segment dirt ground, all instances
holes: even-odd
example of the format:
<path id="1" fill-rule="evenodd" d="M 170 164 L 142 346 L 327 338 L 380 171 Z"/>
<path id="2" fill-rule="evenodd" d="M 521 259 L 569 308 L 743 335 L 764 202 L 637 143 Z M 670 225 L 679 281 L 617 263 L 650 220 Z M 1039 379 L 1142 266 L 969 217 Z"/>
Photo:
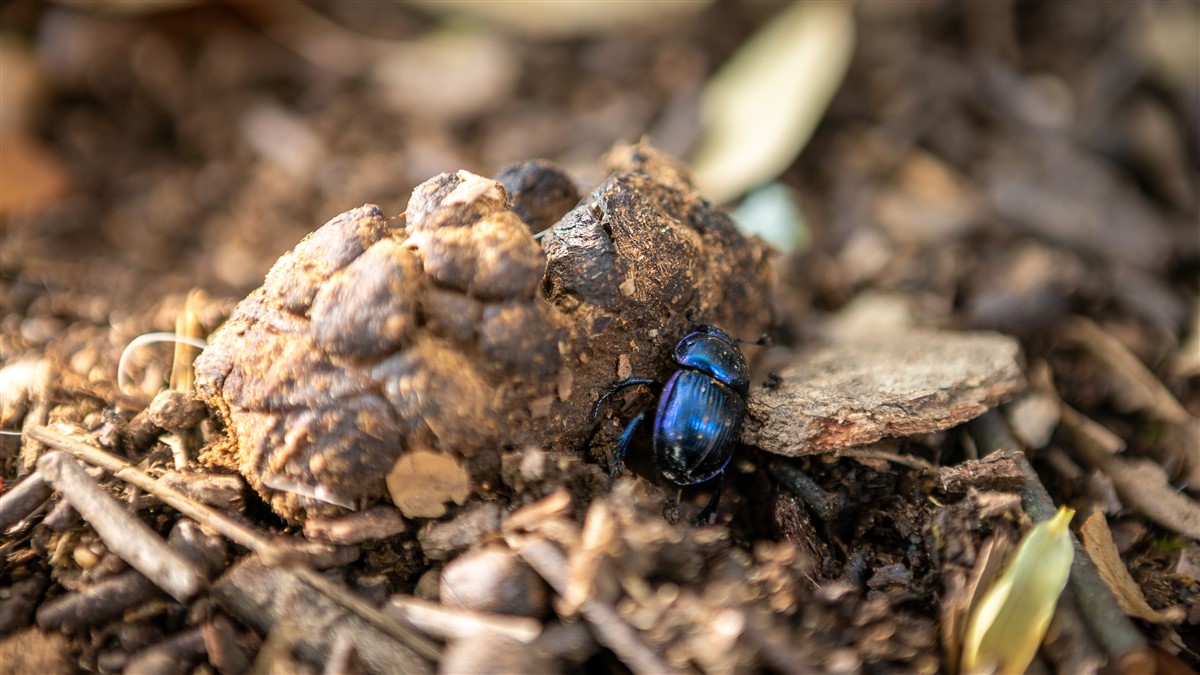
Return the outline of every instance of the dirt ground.
<path id="1" fill-rule="evenodd" d="M 736 235 L 722 211 L 690 191 L 675 165 L 637 142 L 685 159 L 702 134 L 699 105 L 706 80 L 785 4 L 707 2 L 605 31 L 606 17 L 590 15 L 568 35 L 538 35 L 406 2 L 37 3 L 17 0 L 0 15 L 0 505 L 0 673 L 75 672 L 955 672 L 975 573 L 1009 555 L 1022 533 L 1063 505 L 1075 508 L 1076 568 L 1032 672 L 1187 672 L 1200 666 L 1200 73 L 1196 4 L 1168 2 L 860 2 L 855 8 L 856 43 L 845 79 L 811 139 L 779 180 L 795 199 L 802 245 L 770 257 Z M 474 380 L 513 382 L 500 409 L 420 410 L 434 433 L 403 431 L 405 452 L 365 459 L 373 402 L 334 422 L 313 412 L 352 377 L 338 361 L 291 361 L 251 340 L 258 325 L 281 329 L 297 276 L 238 309 L 250 333 L 229 330 L 197 370 L 205 407 L 171 389 L 172 347 L 139 348 L 119 382 L 118 358 L 136 336 L 181 328 L 206 338 L 263 282 L 274 262 L 329 219 L 368 203 L 380 206 L 376 228 L 467 216 L 412 190 L 445 171 L 497 176 L 505 166 L 548 158 L 575 184 L 530 187 L 540 218 L 580 224 L 602 209 L 619 242 L 621 215 L 709 230 L 695 251 L 648 237 L 632 255 L 648 276 L 610 290 L 572 278 L 569 232 L 546 235 L 547 277 L 522 282 L 523 240 L 503 239 L 515 267 L 512 298 L 450 295 L 456 261 L 436 269 L 425 250 L 416 330 L 412 388 L 470 398 Z M 749 339 L 769 331 L 773 347 L 744 349 L 754 358 L 745 446 L 734 455 L 713 525 L 692 524 L 710 488 L 675 488 L 648 461 L 649 438 L 636 437 L 628 471 L 609 486 L 609 460 L 622 426 L 650 396 L 630 395 L 592 425 L 589 408 L 614 378 L 596 364 L 611 357 L 619 372 L 670 374 L 669 350 L 686 329 L 680 279 L 705 318 Z M 330 435 L 347 465 L 305 465 L 321 494 L 259 476 L 275 448 L 293 443 L 292 421 L 230 416 L 273 413 L 270 386 L 303 390 L 291 408 L 318 416 L 305 433 Z M 408 330 L 375 318 L 372 304 L 331 329 L 315 318 L 298 329 L 310 342 Z M 870 398 L 845 383 L 879 382 L 884 395 L 940 366 L 944 380 L 915 385 L 911 399 Z M 547 347 L 526 337 L 543 321 L 557 331 Z M 346 258 L 384 256 L 375 236 Z M 338 488 L 370 507 L 346 517 Z M 710 276 L 669 267 L 694 255 Z M 428 346 L 459 331 L 466 347 Z M 232 393 L 230 368 L 254 384 Z M 564 380 L 559 358 L 585 364 Z M 383 476 L 406 471 L 408 493 Z M 626 358 L 623 342 L 652 345 Z M 157 484 L 183 494 L 167 505 Z"/>

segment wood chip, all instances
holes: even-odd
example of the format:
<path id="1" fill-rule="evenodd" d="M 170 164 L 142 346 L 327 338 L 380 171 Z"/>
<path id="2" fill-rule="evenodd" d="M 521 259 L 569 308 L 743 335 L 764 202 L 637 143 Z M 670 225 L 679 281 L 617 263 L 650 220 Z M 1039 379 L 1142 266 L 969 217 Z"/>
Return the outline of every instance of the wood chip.
<path id="1" fill-rule="evenodd" d="M 754 391 L 741 441 L 784 456 L 801 456 L 872 443 L 886 436 L 904 436 L 947 429 L 982 414 L 990 408 L 1013 398 L 1025 385 L 1019 361 L 1019 344 L 1010 337 L 992 333 L 915 332 L 821 347 L 799 353 L 779 371 L 782 381 L 776 389 Z"/>
<path id="2" fill-rule="evenodd" d="M 1141 589 L 1132 577 L 1121 558 L 1103 513 L 1092 513 L 1079 530 L 1084 548 L 1096 565 L 1100 577 L 1125 613 L 1132 617 L 1159 624 L 1173 624 L 1182 622 L 1187 616 L 1183 607 L 1173 607 L 1160 611 L 1153 608 L 1147 603 Z"/>

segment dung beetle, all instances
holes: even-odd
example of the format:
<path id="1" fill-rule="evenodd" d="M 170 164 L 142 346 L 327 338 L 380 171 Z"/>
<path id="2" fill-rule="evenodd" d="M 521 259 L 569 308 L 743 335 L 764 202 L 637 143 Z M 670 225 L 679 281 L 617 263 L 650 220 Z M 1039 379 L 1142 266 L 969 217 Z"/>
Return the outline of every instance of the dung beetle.
<path id="1" fill-rule="evenodd" d="M 717 479 L 713 495 L 698 517 L 697 522 L 706 523 L 718 505 L 724 480 L 724 471 L 739 441 L 749 386 L 749 371 L 746 359 L 736 340 L 717 327 L 693 321 L 694 309 L 689 309 L 684 316 L 698 328 L 683 337 L 674 347 L 672 358 L 678 367 L 665 384 L 650 378 L 629 378 L 616 383 L 601 396 L 593 409 L 591 419 L 595 420 L 603 403 L 616 393 L 633 386 L 647 386 L 662 390 L 654 417 L 653 436 L 654 457 L 660 473 L 677 485 L 686 486 Z M 642 411 L 629 422 L 621 436 L 611 462 L 610 481 L 620 473 L 622 464 L 636 431 L 646 418 L 648 411 Z M 766 344 L 766 336 L 752 343 Z"/>

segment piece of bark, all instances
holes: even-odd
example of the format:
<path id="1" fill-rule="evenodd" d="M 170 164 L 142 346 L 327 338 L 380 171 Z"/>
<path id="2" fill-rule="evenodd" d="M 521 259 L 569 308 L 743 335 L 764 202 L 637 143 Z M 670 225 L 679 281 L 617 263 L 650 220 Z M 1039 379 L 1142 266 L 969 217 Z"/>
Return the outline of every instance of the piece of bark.
<path id="1" fill-rule="evenodd" d="M 619 363 L 638 376 L 665 378 L 674 368 L 669 358 L 674 344 L 691 329 L 686 311 L 735 335 L 760 335 L 771 322 L 769 248 L 740 234 L 729 216 L 702 198 L 689 183 L 686 167 L 644 145 L 619 148 L 609 160 L 615 173 L 549 231 L 540 245 L 510 204 L 501 183 L 464 172 L 439 175 L 414 189 L 402 230 L 371 205 L 335 217 L 278 260 L 262 286 L 243 301 L 195 363 L 197 393 L 224 416 L 240 470 L 279 514 L 297 521 L 309 515 L 333 515 L 388 494 L 384 478 L 403 454 L 426 449 L 462 460 L 474 477 L 471 459 L 483 451 L 524 447 L 580 449 L 594 427 L 587 422 L 595 401 L 618 377 Z M 522 205 L 535 198 L 522 192 Z"/>
<path id="2" fill-rule="evenodd" d="M 938 469 L 937 476 L 939 489 L 952 494 L 966 494 L 969 489 L 1003 491 L 1019 491 L 1024 487 L 1025 477 L 1018 463 L 1013 458 L 994 453 L 980 460 L 971 460 Z"/>
<path id="3" fill-rule="evenodd" d="M 376 673 L 431 673 L 431 665 L 406 646 L 359 617 L 351 614 L 322 593 L 297 580 L 283 569 L 266 565 L 253 557 L 247 557 L 233 567 L 212 585 L 211 593 L 230 613 L 263 634 L 269 634 L 277 623 L 284 619 L 304 627 L 296 646 L 300 656 L 315 663 L 324 663 L 340 635 L 347 632 L 353 638 L 360 657 Z"/>
<path id="4" fill-rule="evenodd" d="M 426 556 L 434 560 L 447 560 L 457 551 L 465 549 L 487 536 L 497 533 L 500 528 L 500 510 L 496 504 L 488 502 L 464 510 L 448 521 L 429 522 L 418 532 L 418 539 Z"/>
<path id="5" fill-rule="evenodd" d="M 975 417 L 1014 397 L 1025 385 L 1019 361 L 1020 347 L 1014 339 L 994 333 L 913 332 L 819 347 L 795 354 L 783 368 L 777 368 L 781 381 L 777 388 L 758 390 L 750 397 L 742 442 L 784 456 L 801 456 L 872 443 L 886 436 L 905 436 L 947 429 Z"/>

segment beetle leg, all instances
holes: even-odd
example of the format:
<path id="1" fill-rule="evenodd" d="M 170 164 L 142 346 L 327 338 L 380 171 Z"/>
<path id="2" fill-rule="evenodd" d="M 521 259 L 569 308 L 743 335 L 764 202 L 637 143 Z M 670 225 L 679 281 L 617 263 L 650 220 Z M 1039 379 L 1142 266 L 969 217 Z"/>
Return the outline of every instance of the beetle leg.
<path id="1" fill-rule="evenodd" d="M 708 503 L 697 517 L 696 521 L 697 525 L 704 525 L 708 524 L 711 517 L 715 512 L 720 500 L 725 477 L 724 471 L 720 471 L 714 478 L 716 482 L 712 497 Z"/>
<path id="2" fill-rule="evenodd" d="M 594 422 L 599 413 L 600 408 L 606 400 L 615 394 L 629 387 L 641 385 L 651 386 L 657 388 L 661 388 L 661 383 L 656 380 L 645 378 L 629 378 L 615 384 L 606 391 L 599 399 L 593 408 L 589 421 Z"/>
<path id="3" fill-rule="evenodd" d="M 636 416 L 632 420 L 625 428 L 610 461 L 609 484 L 610 489 L 615 479 L 623 470 L 624 459 L 638 426 L 643 422 L 647 415 L 647 411 L 643 411 Z"/>

